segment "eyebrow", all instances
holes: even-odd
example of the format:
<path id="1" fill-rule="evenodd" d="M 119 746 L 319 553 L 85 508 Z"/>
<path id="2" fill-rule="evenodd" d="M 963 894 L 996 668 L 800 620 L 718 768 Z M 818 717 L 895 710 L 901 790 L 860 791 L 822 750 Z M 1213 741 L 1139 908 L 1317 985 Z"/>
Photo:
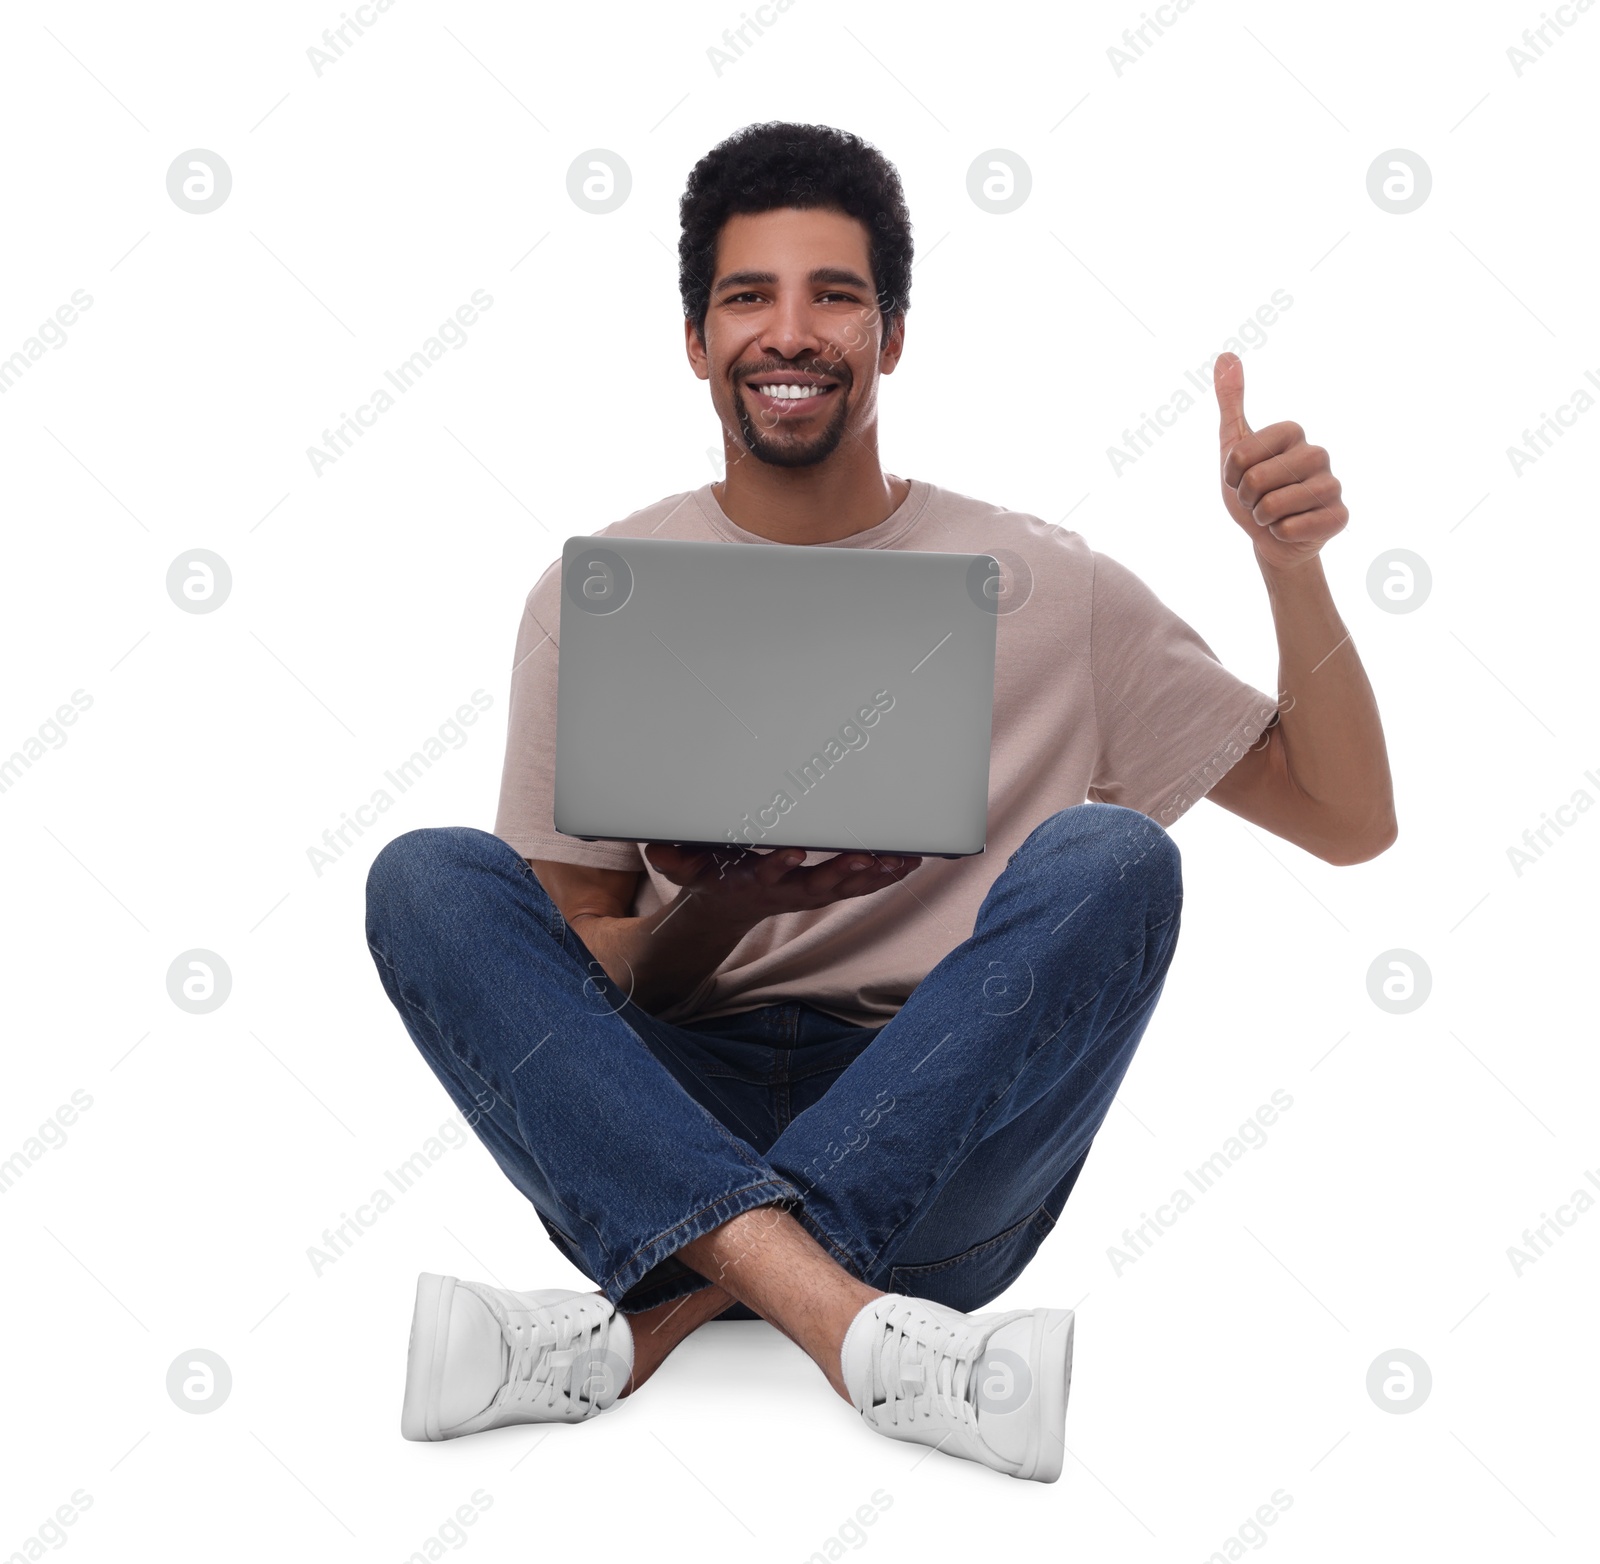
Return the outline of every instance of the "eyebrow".
<path id="1" fill-rule="evenodd" d="M 850 286 L 870 292 L 872 286 L 869 281 L 850 269 L 837 267 L 823 267 L 812 270 L 807 279 L 813 286 L 828 283 Z M 775 286 L 779 280 L 776 273 L 750 270 L 727 274 L 715 283 L 713 293 L 720 294 L 732 287 Z"/>

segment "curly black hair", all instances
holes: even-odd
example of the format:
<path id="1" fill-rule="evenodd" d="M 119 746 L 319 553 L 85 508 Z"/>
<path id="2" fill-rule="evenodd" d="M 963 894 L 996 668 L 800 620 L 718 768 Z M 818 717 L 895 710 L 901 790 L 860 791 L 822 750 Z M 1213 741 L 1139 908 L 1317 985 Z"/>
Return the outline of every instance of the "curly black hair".
<path id="1" fill-rule="evenodd" d="M 910 220 L 898 172 L 882 153 L 856 135 L 827 126 L 770 122 L 748 125 L 719 143 L 694 166 L 680 201 L 679 282 L 685 312 L 703 343 L 718 237 L 728 217 L 785 208 L 833 208 L 861 221 L 870 235 L 870 262 L 885 331 L 908 309 L 913 250 Z"/>

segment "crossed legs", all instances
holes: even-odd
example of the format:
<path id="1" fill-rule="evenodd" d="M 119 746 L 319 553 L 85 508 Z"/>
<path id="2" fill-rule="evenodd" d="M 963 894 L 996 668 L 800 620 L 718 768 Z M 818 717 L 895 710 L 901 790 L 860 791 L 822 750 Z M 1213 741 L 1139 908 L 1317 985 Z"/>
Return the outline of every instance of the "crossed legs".
<path id="1" fill-rule="evenodd" d="M 838 1354 L 849 1321 L 882 1293 L 915 1291 L 969 1309 L 1009 1286 L 1057 1215 L 1150 1017 L 1175 945 L 1181 896 L 1177 849 L 1155 823 L 1131 810 L 1086 803 L 1046 819 L 1013 855 L 984 900 L 971 935 L 942 960 L 832 1086 L 761 1152 L 688 1095 L 623 1018 L 620 997 L 508 843 L 466 827 L 411 832 L 387 846 L 369 876 L 368 938 L 382 981 L 428 1063 L 508 1176 L 530 1198 L 554 1243 L 630 1314 L 636 1389 L 692 1330 L 738 1301 L 795 1340 L 847 1401 Z M 673 1258 L 680 1279 L 660 1281 Z"/>
<path id="2" fill-rule="evenodd" d="M 792 1216 L 775 1206 L 743 1213 L 678 1251 L 681 1257 L 711 1285 L 628 1318 L 634 1342 L 633 1372 L 625 1394 L 631 1394 L 650 1377 L 679 1342 L 738 1301 L 782 1331 L 816 1363 L 842 1400 L 851 1401 L 841 1372 L 840 1353 L 846 1331 L 862 1307 L 881 1294 L 842 1269 Z"/>

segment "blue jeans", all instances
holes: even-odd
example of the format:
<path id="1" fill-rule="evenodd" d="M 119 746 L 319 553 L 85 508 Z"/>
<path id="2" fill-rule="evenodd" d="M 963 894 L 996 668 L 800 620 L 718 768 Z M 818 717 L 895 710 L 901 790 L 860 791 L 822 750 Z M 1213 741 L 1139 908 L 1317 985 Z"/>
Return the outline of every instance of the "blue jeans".
<path id="1" fill-rule="evenodd" d="M 1179 850 L 1155 820 L 1120 806 L 1085 803 L 1048 816 L 1028 837 L 987 891 L 972 932 L 929 972 L 892 1020 L 878 1028 L 850 1025 L 797 1000 L 685 1025 L 665 1024 L 632 1003 L 606 975 L 515 849 L 499 837 L 471 827 L 413 829 L 384 846 L 367 880 L 367 937 L 382 983 L 424 1059 L 564 1255 L 627 1314 L 656 1306 L 708 1285 L 675 1251 L 748 1209 L 785 1207 L 844 1268 L 870 1285 L 975 1311 L 1011 1285 L 1057 1220 L 1153 1011 L 1177 942 L 1182 898 Z M 723 1317 L 752 1318 L 740 1304 Z"/>

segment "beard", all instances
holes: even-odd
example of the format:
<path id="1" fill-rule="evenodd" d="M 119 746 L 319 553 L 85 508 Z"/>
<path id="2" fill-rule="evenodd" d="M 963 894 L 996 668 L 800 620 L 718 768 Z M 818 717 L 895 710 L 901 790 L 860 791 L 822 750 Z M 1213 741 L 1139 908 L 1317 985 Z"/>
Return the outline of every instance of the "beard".
<path id="1" fill-rule="evenodd" d="M 815 465 L 827 460 L 839 446 L 844 436 L 847 412 L 846 399 L 849 390 L 842 382 L 837 393 L 838 405 L 825 426 L 811 435 L 801 435 L 781 424 L 770 430 L 760 428 L 752 417 L 743 395 L 741 383 L 736 389 L 736 406 L 740 433 L 747 452 L 768 465 L 793 468 Z"/>

